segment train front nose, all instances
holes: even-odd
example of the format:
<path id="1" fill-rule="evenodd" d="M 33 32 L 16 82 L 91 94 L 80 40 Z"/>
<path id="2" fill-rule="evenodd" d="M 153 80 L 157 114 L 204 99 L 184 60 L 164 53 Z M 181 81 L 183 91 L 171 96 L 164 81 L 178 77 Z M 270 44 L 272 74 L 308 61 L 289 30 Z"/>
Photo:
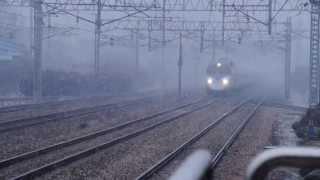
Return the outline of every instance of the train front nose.
<path id="1" fill-rule="evenodd" d="M 207 80 L 207 88 L 210 90 L 217 91 L 221 91 L 227 89 L 230 85 L 230 79 L 226 77 L 222 78 L 218 78 L 208 77 Z"/>

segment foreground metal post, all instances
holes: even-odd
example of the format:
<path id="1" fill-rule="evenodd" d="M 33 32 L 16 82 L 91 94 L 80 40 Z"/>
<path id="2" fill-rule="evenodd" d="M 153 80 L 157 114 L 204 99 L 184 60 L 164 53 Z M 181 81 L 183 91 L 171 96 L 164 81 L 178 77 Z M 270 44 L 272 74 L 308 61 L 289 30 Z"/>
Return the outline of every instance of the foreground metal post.
<path id="1" fill-rule="evenodd" d="M 34 14 L 33 18 L 34 24 L 34 31 L 33 29 L 34 35 L 33 34 L 34 40 L 34 52 L 33 59 L 34 57 L 33 77 L 33 96 L 35 101 L 40 101 L 42 96 L 42 37 L 43 31 L 42 27 L 43 25 L 43 21 L 42 16 L 43 18 L 42 5 L 42 0 L 36 0 L 34 1 L 33 2 Z"/>
<path id="2" fill-rule="evenodd" d="M 210 166 L 210 161 L 212 158 L 210 152 L 206 150 L 198 150 L 189 156 L 177 170 L 169 179 L 170 180 L 203 180 L 206 176 L 205 172 L 207 171 L 209 166 Z"/>
<path id="3" fill-rule="evenodd" d="M 311 4 L 311 19 L 310 46 L 310 73 L 309 92 L 310 90 L 309 99 L 309 103 L 311 107 L 318 105 L 319 101 L 319 89 L 320 91 L 319 84 L 319 74 L 320 76 L 319 69 L 319 44 L 320 34 L 319 30 L 320 10 L 320 1 L 318 0 L 310 0 Z"/>

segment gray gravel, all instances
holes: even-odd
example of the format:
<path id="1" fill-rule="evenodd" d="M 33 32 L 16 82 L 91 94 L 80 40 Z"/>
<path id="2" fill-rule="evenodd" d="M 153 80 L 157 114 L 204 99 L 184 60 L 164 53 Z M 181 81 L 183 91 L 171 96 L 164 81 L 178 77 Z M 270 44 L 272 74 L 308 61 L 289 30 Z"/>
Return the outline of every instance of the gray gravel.
<path id="1" fill-rule="evenodd" d="M 34 162 L 34 160 L 30 161 L 25 161 L 18 164 L 9 169 L 5 169 L 2 173 L 0 169 L 0 175 L 1 173 L 4 178 L 10 177 L 10 174 L 20 174 L 30 169 L 30 168 L 34 168 L 64 157 L 73 153 L 86 149 L 113 139 L 118 137 L 129 133 L 139 129 L 143 129 L 144 127 L 149 126 L 158 122 L 163 121 L 163 120 L 176 115 L 179 114 L 179 110 L 178 112 L 171 113 L 171 115 L 164 115 L 160 117 L 152 119 L 152 120 L 143 121 L 132 125 L 127 128 L 122 129 L 118 131 L 101 136 L 92 140 L 81 143 L 71 147 L 65 148 L 56 152 L 49 153 L 40 157 L 38 156 Z M 181 114 L 184 111 L 180 111 Z"/>
<path id="2" fill-rule="evenodd" d="M 216 118 L 232 106 L 231 105 L 236 102 L 231 100 L 228 102 L 218 102 L 210 107 L 194 113 L 180 120 L 169 123 L 135 138 L 132 139 L 124 143 L 120 144 L 84 159 L 76 162 L 62 169 L 59 169 L 49 174 L 39 178 L 40 179 L 132 179 L 140 173 L 170 152 L 186 140 L 192 136 L 211 122 L 212 118 Z"/>
<path id="3" fill-rule="evenodd" d="M 210 151 L 213 155 L 218 152 L 225 142 L 230 136 L 233 132 L 252 110 L 253 104 L 249 103 L 242 107 L 234 113 L 223 120 L 222 122 L 212 129 L 204 136 L 195 143 L 186 149 L 176 158 L 172 161 L 166 166 L 154 175 L 151 179 L 161 180 L 169 178 L 172 174 L 190 154 L 199 149 L 205 149 Z"/>
<path id="4" fill-rule="evenodd" d="M 0 121 L 13 120 L 24 118 L 36 117 L 58 112 L 62 112 L 74 110 L 81 108 L 85 108 L 95 106 L 107 104 L 114 103 L 122 101 L 127 101 L 136 99 L 140 97 L 151 96 L 159 96 L 159 92 L 152 91 L 148 91 L 143 93 L 140 92 L 123 94 L 119 95 L 109 96 L 99 96 L 87 97 L 72 99 L 64 101 L 61 101 L 37 104 L 33 107 L 28 107 L 22 110 L 11 112 L 4 113 L 0 113 Z M 173 95 L 175 93 L 170 93 Z M 189 92 L 185 94 L 190 94 Z"/>
<path id="5" fill-rule="evenodd" d="M 29 107 L 23 110 L 16 111 L 4 113 L 0 113 L 0 121 L 13 120 L 24 118 L 27 118 L 39 116 L 46 115 L 51 113 L 62 112 L 73 110 L 81 108 L 90 107 L 97 105 L 100 105 L 108 103 L 113 103 L 118 101 L 122 99 L 118 97 L 113 97 L 109 96 L 111 97 L 100 97 L 98 98 L 96 97 L 79 99 L 67 101 L 56 102 L 40 104 L 32 108 Z M 131 99 L 127 97 L 126 97 L 126 99 Z"/>
<path id="6" fill-rule="evenodd" d="M 177 96 L 167 96 L 166 101 L 162 101 L 162 98 L 157 98 L 147 101 L 142 102 L 123 108 L 115 108 L 81 117 L 82 118 L 74 118 L 66 120 L 47 123 L 40 125 L 2 134 L 0 134 L 0 148 L 0 155 L 1 159 L 7 158 L 15 155 L 33 150 L 45 146 L 85 134 L 104 128 L 113 126 L 117 124 L 145 116 L 148 114 L 152 114 L 168 106 L 174 106 L 179 103 L 190 101 L 193 97 L 178 101 Z"/>
<path id="7" fill-rule="evenodd" d="M 278 108 L 267 107 L 263 106 L 265 107 L 260 108 L 254 117 L 245 128 L 237 140 L 230 149 L 219 165 L 214 174 L 214 180 L 226 180 L 224 179 L 232 180 L 243 180 L 247 167 L 254 156 L 263 151 L 265 146 L 272 145 L 272 130 L 274 122 L 284 113 L 288 110 L 281 110 Z"/>

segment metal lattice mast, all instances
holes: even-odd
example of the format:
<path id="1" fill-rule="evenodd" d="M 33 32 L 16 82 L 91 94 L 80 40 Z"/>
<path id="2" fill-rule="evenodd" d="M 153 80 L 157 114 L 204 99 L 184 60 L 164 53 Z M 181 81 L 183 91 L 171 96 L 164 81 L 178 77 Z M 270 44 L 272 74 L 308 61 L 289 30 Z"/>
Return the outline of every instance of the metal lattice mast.
<path id="1" fill-rule="evenodd" d="M 310 89 L 309 100 L 310 106 L 314 106 L 318 105 L 319 101 L 319 49 L 319 42 L 320 34 L 319 30 L 320 10 L 320 1 L 318 0 L 314 0 L 310 1 L 312 5 L 311 8 L 311 24 L 310 51 Z"/>
<path id="2" fill-rule="evenodd" d="M 42 96 L 42 46 L 43 24 L 42 1 L 43 0 L 36 0 L 33 2 L 34 14 L 34 36 L 33 34 L 34 40 L 34 56 L 33 79 L 33 95 L 36 101 L 40 100 Z"/>

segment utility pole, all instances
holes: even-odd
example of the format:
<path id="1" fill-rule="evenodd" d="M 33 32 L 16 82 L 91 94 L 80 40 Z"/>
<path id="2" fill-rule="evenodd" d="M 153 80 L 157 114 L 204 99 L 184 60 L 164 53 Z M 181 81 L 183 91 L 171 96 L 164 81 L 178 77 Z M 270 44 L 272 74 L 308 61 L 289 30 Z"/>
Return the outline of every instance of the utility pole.
<path id="1" fill-rule="evenodd" d="M 165 53 L 166 37 L 166 0 L 163 0 L 162 17 L 162 40 L 161 57 L 162 74 L 162 87 L 164 91 L 166 88 L 166 75 L 165 58 Z"/>
<path id="2" fill-rule="evenodd" d="M 183 60 L 183 56 L 182 41 L 182 34 L 180 31 L 179 38 L 179 53 L 178 68 L 178 89 L 179 97 L 181 97 L 182 93 L 182 72 Z"/>
<path id="3" fill-rule="evenodd" d="M 215 0 L 210 0 L 209 4 L 210 6 L 210 11 L 213 11 L 214 1 Z"/>
<path id="4" fill-rule="evenodd" d="M 309 73 L 310 71 L 309 94 L 309 103 L 311 107 L 316 107 L 319 103 L 319 89 L 320 91 L 319 84 L 319 78 L 320 74 L 319 69 L 319 49 L 320 31 L 319 33 L 320 27 L 319 28 L 320 22 L 320 0 L 310 0 L 311 4 L 311 21 L 310 48 L 310 68 Z"/>
<path id="5" fill-rule="evenodd" d="M 44 51 L 45 55 L 46 55 L 45 58 L 47 61 L 51 61 L 52 57 L 51 56 L 51 42 L 50 38 L 46 40 L 46 47 Z M 51 15 L 49 12 L 47 15 L 47 33 L 50 37 L 50 33 L 51 35 L 53 31 L 52 30 Z"/>
<path id="6" fill-rule="evenodd" d="M 272 15 L 272 1 L 274 0 L 269 0 L 268 7 L 269 5 L 268 10 L 269 10 L 268 15 L 268 32 L 270 36 L 272 33 L 272 20 L 273 22 Z"/>
<path id="7" fill-rule="evenodd" d="M 291 49 L 292 37 L 292 23 L 291 18 L 288 18 L 286 24 L 285 44 L 285 81 L 285 98 L 288 99 L 290 98 L 291 76 L 291 53 L 292 47 Z"/>
<path id="8" fill-rule="evenodd" d="M 215 56 L 216 52 L 215 51 L 216 47 L 215 36 L 215 31 L 213 31 L 212 40 L 212 61 L 215 61 Z"/>
<path id="9" fill-rule="evenodd" d="M 35 101 L 40 101 L 42 97 L 42 45 L 43 25 L 43 19 L 42 4 L 42 0 L 35 0 L 33 1 L 34 15 L 34 20 L 33 18 L 34 24 L 34 31 L 33 29 L 34 35 L 33 34 L 34 40 L 34 52 L 33 59 L 34 57 L 33 77 L 33 96 Z"/>
<path id="10" fill-rule="evenodd" d="M 226 3 L 225 0 L 223 0 L 222 3 L 222 44 L 224 47 L 225 39 L 225 12 L 226 14 L 225 9 L 226 4 L 224 3 Z"/>
<path id="11" fill-rule="evenodd" d="M 200 30 L 200 53 L 202 53 L 204 49 L 204 41 L 205 31 L 205 27 L 204 23 L 201 23 Z"/>
<path id="12" fill-rule="evenodd" d="M 148 20 L 148 30 L 147 28 L 148 34 L 148 51 L 151 51 L 152 49 L 152 43 L 151 45 L 152 41 L 152 38 L 151 40 L 152 36 L 152 20 Z"/>
<path id="13" fill-rule="evenodd" d="M 33 57 L 34 51 L 34 38 L 33 40 L 34 36 L 34 7 L 32 6 L 30 6 L 30 55 L 31 59 L 35 58 Z"/>
<path id="14" fill-rule="evenodd" d="M 94 70 L 95 78 L 98 78 L 100 74 L 100 50 L 101 32 L 101 28 L 102 24 L 101 17 L 102 5 L 101 0 L 98 0 L 97 3 L 97 11 L 95 25 L 95 34 L 94 51 Z"/>
<path id="15" fill-rule="evenodd" d="M 139 27 L 140 23 L 141 22 L 137 21 L 137 26 L 135 34 L 135 68 L 137 75 L 139 71 L 139 52 L 140 48 L 138 47 L 140 47 L 139 38 Z"/>

